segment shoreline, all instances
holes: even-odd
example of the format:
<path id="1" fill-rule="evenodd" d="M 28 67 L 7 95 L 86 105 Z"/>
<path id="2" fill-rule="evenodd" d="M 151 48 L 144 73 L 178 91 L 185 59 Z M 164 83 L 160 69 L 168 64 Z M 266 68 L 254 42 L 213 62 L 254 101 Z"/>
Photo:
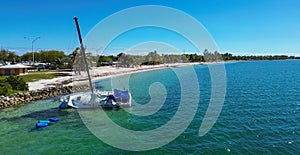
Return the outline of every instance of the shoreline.
<path id="1" fill-rule="evenodd" d="M 41 100 L 62 95 L 70 94 L 79 91 L 89 90 L 89 86 L 87 84 L 88 80 L 86 75 L 82 74 L 83 75 L 71 75 L 75 73 L 72 71 L 69 76 L 59 77 L 51 79 L 35 81 L 36 82 L 28 82 L 29 88 L 29 92 L 22 92 L 14 94 L 7 96 L 0 96 L 0 109 L 1 109 L 13 106 L 17 106 L 29 103 L 33 101 Z M 229 63 L 227 62 L 219 62 L 201 63 L 198 62 L 194 63 L 184 63 L 164 64 L 158 65 L 144 66 L 132 68 L 118 68 L 110 66 L 99 67 L 95 67 L 91 69 L 92 81 L 102 80 L 113 77 L 116 77 L 125 75 L 138 73 L 169 68 L 181 67 L 197 65 L 206 65 L 222 63 Z M 76 85 L 73 83 L 76 82 Z"/>
<path id="2" fill-rule="evenodd" d="M 197 62 L 195 63 L 179 63 L 169 64 L 153 65 L 145 66 L 130 68 L 118 68 L 110 66 L 98 67 L 93 67 L 91 71 L 90 69 L 92 80 L 93 81 L 101 80 L 109 78 L 121 76 L 131 74 L 144 72 L 162 69 L 176 67 L 180 67 L 196 65 L 212 64 L 214 63 L 201 63 Z M 74 71 L 70 72 L 70 76 L 59 77 L 51 79 L 35 81 L 36 82 L 28 82 L 29 90 L 30 91 L 34 90 L 38 90 L 47 88 L 56 87 L 73 86 L 73 82 L 76 82 L 76 86 L 79 82 L 79 85 L 87 82 L 87 75 L 74 75 Z"/>
<path id="3" fill-rule="evenodd" d="M 33 101 L 41 100 L 62 95 L 70 94 L 79 91 L 89 90 L 89 86 L 85 84 L 88 80 L 87 81 L 87 76 L 81 75 L 71 75 L 75 72 L 70 72 L 70 76 L 67 76 L 50 79 L 45 80 L 41 80 L 33 82 L 28 82 L 29 90 L 28 92 L 22 92 L 14 94 L 7 96 L 0 96 L 0 109 L 27 104 Z M 92 81 L 100 80 L 108 78 L 137 73 L 149 71 L 162 69 L 170 67 L 181 67 L 201 64 L 203 63 L 177 63 L 175 64 L 166 64 L 150 66 L 144 66 L 133 68 L 118 68 L 110 66 L 101 67 L 93 68 L 92 73 Z M 76 82 L 76 85 L 73 83 Z"/>

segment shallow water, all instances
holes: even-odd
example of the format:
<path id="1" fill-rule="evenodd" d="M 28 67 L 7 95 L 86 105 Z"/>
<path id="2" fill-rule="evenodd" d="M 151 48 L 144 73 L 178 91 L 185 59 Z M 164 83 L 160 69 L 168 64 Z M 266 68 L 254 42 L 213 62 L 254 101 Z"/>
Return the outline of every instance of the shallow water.
<path id="1" fill-rule="evenodd" d="M 299 154 L 300 146 L 300 65 L 300 60 L 291 60 L 287 61 L 254 61 L 225 64 L 227 80 L 226 99 L 221 114 L 211 130 L 202 137 L 198 135 L 198 131 L 209 103 L 211 92 L 209 69 L 206 64 L 194 66 L 199 81 L 200 91 L 199 106 L 195 116 L 188 128 L 176 139 L 164 146 L 149 151 L 137 152 L 126 151 L 111 146 L 100 140 L 90 132 L 83 122 L 77 110 L 71 109 L 58 111 L 59 102 L 57 98 L 39 101 L 17 107 L 8 108 L 0 110 L 0 154 L 142 154 L 249 154 Z M 110 111 L 97 111 L 97 113 L 105 114 L 117 124 L 130 130 L 147 131 L 160 127 L 172 119 L 179 107 L 181 90 L 178 78 L 172 69 L 165 69 L 130 75 L 129 81 L 131 94 L 135 102 L 146 105 L 150 100 L 149 88 L 155 81 L 163 84 L 166 90 L 165 94 L 155 90 L 152 98 L 167 94 L 166 101 L 158 112 L 152 115 L 142 117 L 130 114 L 126 110 Z M 47 128 L 36 129 L 35 124 L 38 120 L 51 118 L 56 116 L 60 121 L 56 123 L 51 123 Z M 105 90 L 110 90 L 110 79 L 96 82 L 97 88 Z M 103 123 L 104 128 L 107 124 L 100 121 L 104 118 L 98 119 L 96 113 L 87 112 L 92 121 Z M 182 115 L 189 115 L 188 111 Z M 102 130 L 110 130 L 108 127 Z"/>

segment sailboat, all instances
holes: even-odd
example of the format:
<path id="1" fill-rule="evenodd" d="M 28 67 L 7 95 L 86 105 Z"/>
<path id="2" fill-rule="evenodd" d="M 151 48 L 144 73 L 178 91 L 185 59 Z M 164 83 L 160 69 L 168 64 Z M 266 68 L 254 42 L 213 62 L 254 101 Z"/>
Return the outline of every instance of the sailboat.
<path id="1" fill-rule="evenodd" d="M 79 109 L 84 108 L 95 108 L 100 107 L 103 109 L 117 109 L 122 108 L 131 107 L 131 95 L 129 91 L 127 90 L 114 89 L 111 91 L 102 91 L 94 90 L 94 88 L 92 84 L 91 76 L 89 70 L 89 66 L 87 62 L 85 50 L 83 43 L 79 26 L 78 19 L 77 17 L 73 17 L 75 22 L 80 44 L 80 54 L 81 54 L 84 65 L 84 70 L 86 71 L 88 78 L 89 87 L 90 91 L 80 92 L 75 93 L 65 96 L 61 99 L 61 103 L 59 106 L 60 109 L 71 108 Z"/>

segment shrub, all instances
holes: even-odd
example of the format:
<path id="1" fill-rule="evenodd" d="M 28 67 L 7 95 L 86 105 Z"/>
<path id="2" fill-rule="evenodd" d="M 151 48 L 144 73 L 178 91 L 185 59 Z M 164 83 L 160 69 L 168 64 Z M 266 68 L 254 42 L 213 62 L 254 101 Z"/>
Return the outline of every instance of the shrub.
<path id="1" fill-rule="evenodd" d="M 21 91 L 25 91 L 29 90 L 28 87 L 28 85 L 21 77 L 17 76 L 11 76 L 7 78 L 6 77 L 7 84 L 8 82 L 11 86 L 13 90 Z"/>
<path id="2" fill-rule="evenodd" d="M 0 84 L 0 95 L 5 95 L 6 96 L 12 94 L 14 92 L 10 84 L 3 81 L 1 81 Z"/>
<path id="3" fill-rule="evenodd" d="M 28 90 L 28 85 L 21 77 L 17 76 L 10 76 L 5 79 L 0 81 L 0 95 L 5 95 L 5 96 L 15 93 L 19 91 L 28 91 L 29 89 Z"/>

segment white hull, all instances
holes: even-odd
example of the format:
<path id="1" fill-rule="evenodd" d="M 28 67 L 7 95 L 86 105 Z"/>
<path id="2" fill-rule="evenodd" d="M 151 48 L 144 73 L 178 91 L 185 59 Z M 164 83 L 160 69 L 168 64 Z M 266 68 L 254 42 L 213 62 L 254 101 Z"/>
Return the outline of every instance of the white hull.
<path id="1" fill-rule="evenodd" d="M 126 102 L 122 101 L 122 96 L 118 96 L 118 94 L 114 94 L 114 91 L 99 91 L 94 94 L 92 94 L 89 92 L 87 92 L 75 93 L 67 96 L 68 99 L 64 99 L 61 104 L 59 108 L 61 109 L 68 108 L 84 109 L 97 108 L 109 109 L 120 108 L 126 108 L 131 107 L 131 95 L 129 91 L 127 91 L 128 94 Z M 114 98 L 115 99 L 111 99 L 107 96 L 113 96 Z M 68 102 L 67 103 L 64 107 L 64 102 Z"/>

